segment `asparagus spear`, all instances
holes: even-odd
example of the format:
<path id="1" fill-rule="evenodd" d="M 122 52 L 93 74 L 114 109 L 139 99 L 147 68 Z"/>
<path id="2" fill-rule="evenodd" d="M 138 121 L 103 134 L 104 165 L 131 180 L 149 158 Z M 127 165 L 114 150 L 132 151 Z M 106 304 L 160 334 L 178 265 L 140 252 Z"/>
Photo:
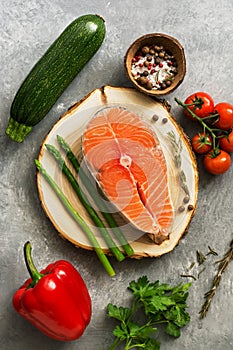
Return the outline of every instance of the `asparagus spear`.
<path id="1" fill-rule="evenodd" d="M 95 225 L 99 228 L 102 235 L 104 239 L 110 250 L 117 259 L 118 261 L 122 261 L 125 258 L 123 254 L 115 244 L 115 243 L 109 234 L 103 222 L 95 210 L 90 204 L 85 196 L 81 190 L 79 185 L 78 183 L 62 158 L 58 150 L 52 145 L 46 144 L 46 147 L 51 154 L 53 155 L 57 162 L 60 168 L 67 178 L 78 196 L 79 199 L 87 211 Z"/>
<path id="2" fill-rule="evenodd" d="M 80 166 L 78 159 L 76 157 L 67 143 L 61 136 L 57 135 L 58 142 L 61 147 L 66 153 L 67 157 L 71 163 L 78 174 L 85 187 L 93 198 L 96 203 L 109 226 L 113 231 L 125 252 L 128 256 L 132 256 L 134 253 L 133 249 L 127 241 L 124 235 L 118 226 L 113 216 L 108 211 L 108 209 L 104 202 L 100 200 L 99 196 L 95 196 L 96 192 L 94 188 L 93 190 L 93 185 Z"/>
<path id="3" fill-rule="evenodd" d="M 89 227 L 82 218 L 73 207 L 65 195 L 46 171 L 38 160 L 35 160 L 35 164 L 38 170 L 44 177 L 56 194 L 61 202 L 70 214 L 82 229 L 85 233 L 90 241 L 100 261 L 110 277 L 113 277 L 115 274 L 115 272 L 109 261 L 107 257 L 104 253 L 93 233 L 90 229 Z"/>

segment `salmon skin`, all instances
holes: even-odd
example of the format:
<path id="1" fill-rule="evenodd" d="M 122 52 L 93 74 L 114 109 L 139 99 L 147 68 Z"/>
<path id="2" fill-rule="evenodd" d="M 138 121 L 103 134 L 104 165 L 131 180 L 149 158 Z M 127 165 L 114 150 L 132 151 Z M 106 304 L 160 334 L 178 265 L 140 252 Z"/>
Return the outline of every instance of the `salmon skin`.
<path id="1" fill-rule="evenodd" d="M 82 149 L 84 157 L 89 169 L 106 197 L 131 224 L 148 235 L 157 244 L 159 244 L 169 237 L 174 218 L 174 211 L 168 185 L 167 167 L 165 158 L 158 139 L 152 128 L 140 117 L 127 109 L 120 107 L 106 107 L 97 113 L 89 122 L 84 131 L 82 139 Z"/>

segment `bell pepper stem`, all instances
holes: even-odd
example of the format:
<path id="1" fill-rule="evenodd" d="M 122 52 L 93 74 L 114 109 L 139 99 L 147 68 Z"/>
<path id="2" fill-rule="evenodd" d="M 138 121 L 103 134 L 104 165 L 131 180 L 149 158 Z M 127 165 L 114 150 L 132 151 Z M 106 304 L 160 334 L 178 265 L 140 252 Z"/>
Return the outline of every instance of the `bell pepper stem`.
<path id="1" fill-rule="evenodd" d="M 28 241 L 27 241 L 24 246 L 24 256 L 27 269 L 32 279 L 30 286 L 31 287 L 35 286 L 39 280 L 43 277 L 43 274 L 39 273 L 34 263 L 31 255 L 32 247 L 30 242 Z"/>

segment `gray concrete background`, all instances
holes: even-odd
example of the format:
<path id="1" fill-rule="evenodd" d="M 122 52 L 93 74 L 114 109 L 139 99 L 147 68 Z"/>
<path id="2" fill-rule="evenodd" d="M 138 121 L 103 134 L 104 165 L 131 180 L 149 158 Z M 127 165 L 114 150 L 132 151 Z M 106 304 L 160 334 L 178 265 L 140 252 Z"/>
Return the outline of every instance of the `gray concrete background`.
<path id="1" fill-rule="evenodd" d="M 231 0 L 211 1 L 172 0 L 154 1 L 143 0 L 93 1 L 58 0 L 34 0 L 22 1 L 9 0 L 0 2 L 0 66 L 1 70 L 0 109 L 0 295 L 0 350 L 51 350 L 55 349 L 106 350 L 112 341 L 112 331 L 115 324 L 106 318 L 106 306 L 110 302 L 126 306 L 130 296 L 126 290 L 129 282 L 145 274 L 152 280 L 159 280 L 174 284 L 187 281 L 180 277 L 196 258 L 196 249 L 207 253 L 209 245 L 215 249 L 221 258 L 227 249 L 232 236 L 233 203 L 232 198 L 233 168 L 223 176 L 216 177 L 205 173 L 199 163 L 200 177 L 198 206 L 196 214 L 185 237 L 174 251 L 158 259 L 129 260 L 115 265 L 117 276 L 111 279 L 103 272 L 94 253 L 75 248 L 72 244 L 61 239 L 44 213 L 39 202 L 35 179 L 34 159 L 37 157 L 42 140 L 59 117 L 71 105 L 82 98 L 90 91 L 105 84 L 120 86 L 131 86 L 125 75 L 123 67 L 123 58 L 128 46 L 139 36 L 152 32 L 163 32 L 176 37 L 184 45 L 187 62 L 187 74 L 183 83 L 174 93 L 166 97 L 172 107 L 172 113 L 190 137 L 196 131 L 189 122 L 184 120 L 182 112 L 174 102 L 174 95 L 183 100 L 190 93 L 200 90 L 210 93 L 216 102 L 225 101 L 233 103 L 233 71 L 232 67 L 233 47 L 232 35 L 233 27 L 232 16 L 233 4 Z M 106 39 L 98 53 L 67 89 L 43 121 L 36 127 L 23 144 L 16 144 L 5 136 L 11 102 L 19 86 L 33 65 L 57 36 L 74 18 L 87 13 L 97 13 L 105 18 L 107 30 Z M 60 343 L 47 338 L 16 314 L 11 305 L 11 300 L 14 292 L 28 276 L 23 259 L 23 244 L 28 240 L 32 241 L 35 264 L 41 268 L 53 261 L 61 258 L 71 261 L 80 271 L 90 291 L 93 303 L 93 318 L 83 337 L 72 343 Z M 226 271 L 207 316 L 204 320 L 200 320 L 198 313 L 203 302 L 203 295 L 210 288 L 216 269 L 214 256 L 209 256 L 205 265 L 206 269 L 192 285 L 188 302 L 191 322 L 182 332 L 182 336 L 176 341 L 160 333 L 161 349 L 218 350 L 233 350 L 233 318 L 232 314 L 233 302 L 233 263 Z M 199 270 L 196 267 L 192 272 L 196 274 Z"/>

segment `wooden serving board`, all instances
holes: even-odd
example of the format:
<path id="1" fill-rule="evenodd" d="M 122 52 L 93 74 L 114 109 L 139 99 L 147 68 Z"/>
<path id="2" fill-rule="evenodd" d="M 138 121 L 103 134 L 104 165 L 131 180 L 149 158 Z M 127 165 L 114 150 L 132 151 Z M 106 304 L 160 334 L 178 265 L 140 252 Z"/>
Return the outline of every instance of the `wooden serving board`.
<path id="1" fill-rule="evenodd" d="M 42 143 L 38 159 L 46 170 L 61 188 L 79 214 L 84 218 L 95 234 L 102 248 L 108 253 L 108 249 L 98 230 L 91 221 L 70 185 L 62 174 L 52 157 L 46 149 L 45 144 L 51 144 L 58 148 L 57 135 L 62 136 L 70 146 L 78 158 L 82 161 L 81 146 L 81 137 L 87 123 L 101 108 L 108 106 L 120 106 L 128 109 L 143 118 L 152 126 L 159 140 L 166 159 L 168 174 L 168 180 L 171 196 L 175 211 L 175 217 L 169 239 L 159 245 L 154 243 L 142 232 L 134 228 L 128 223 L 122 220 L 121 215 L 115 214 L 125 236 L 132 246 L 135 252 L 134 258 L 149 257 L 158 257 L 173 250 L 185 233 L 195 213 L 198 191 L 198 172 L 195 157 L 190 146 L 188 139 L 170 112 L 165 102 L 153 99 L 131 88 L 105 86 L 91 92 L 84 98 L 69 109 L 55 124 Z M 89 250 L 93 249 L 88 239 L 57 198 L 55 194 L 41 174 L 37 173 L 37 183 L 40 201 L 46 214 L 60 235 L 71 242 L 76 246 Z"/>

